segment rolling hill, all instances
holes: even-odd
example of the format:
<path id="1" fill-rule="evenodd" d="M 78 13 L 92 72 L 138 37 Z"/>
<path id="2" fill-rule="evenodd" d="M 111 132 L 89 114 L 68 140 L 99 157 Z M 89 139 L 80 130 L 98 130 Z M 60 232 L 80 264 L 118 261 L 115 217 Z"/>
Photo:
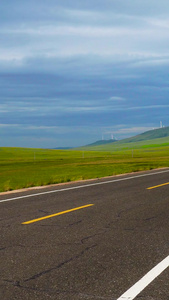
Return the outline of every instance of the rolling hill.
<path id="1" fill-rule="evenodd" d="M 127 143 L 136 142 L 149 140 L 161 138 L 168 137 L 169 135 L 169 127 L 163 127 L 165 128 L 152 129 L 154 130 L 147 131 L 143 133 L 130 138 L 124 139 L 118 142 Z"/>
<path id="2" fill-rule="evenodd" d="M 114 142 L 117 142 L 117 140 L 111 139 L 109 140 L 99 140 L 93 143 L 86 145 L 86 147 L 94 146 L 98 146 L 103 145 L 110 144 Z"/>
<path id="3" fill-rule="evenodd" d="M 87 150 L 104 151 L 108 151 L 133 148 L 133 149 L 139 147 L 144 147 L 147 145 L 156 145 L 165 144 L 169 145 L 169 127 L 165 127 L 165 128 L 154 129 L 132 137 L 117 141 L 112 140 L 108 141 L 99 141 L 95 143 L 85 146 L 78 148 L 80 149 Z"/>

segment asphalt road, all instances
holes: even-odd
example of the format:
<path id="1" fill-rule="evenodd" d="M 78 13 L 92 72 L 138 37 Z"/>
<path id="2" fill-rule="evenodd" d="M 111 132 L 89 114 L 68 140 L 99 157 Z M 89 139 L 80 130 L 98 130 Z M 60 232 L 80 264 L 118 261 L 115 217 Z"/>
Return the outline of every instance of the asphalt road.
<path id="1" fill-rule="evenodd" d="M 0 195 L 0 227 L 1 231 L 0 246 L 0 299 L 6 300 L 49 299 L 67 300 L 90 299 L 117 299 L 155 266 L 169 255 L 169 170 L 166 169 L 126 175 L 99 180 L 77 183 L 22 192 Z M 167 268 L 144 289 L 134 299 L 157 300 L 169 300 L 169 268 Z M 35 220 L 31 223 L 23 224 L 25 222 Z M 147 188 L 157 186 L 151 190 Z M 45 219 L 46 215 L 51 217 Z"/>

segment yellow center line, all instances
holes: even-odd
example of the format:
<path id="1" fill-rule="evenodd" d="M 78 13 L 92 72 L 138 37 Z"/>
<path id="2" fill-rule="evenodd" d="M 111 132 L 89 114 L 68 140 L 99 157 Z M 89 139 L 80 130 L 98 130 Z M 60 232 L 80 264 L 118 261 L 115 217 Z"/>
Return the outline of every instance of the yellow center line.
<path id="1" fill-rule="evenodd" d="M 148 190 L 160 187 L 167 185 L 169 185 L 169 182 L 155 186 L 147 188 Z"/>
<path id="2" fill-rule="evenodd" d="M 60 212 L 54 214 L 39 218 L 24 222 L 22 224 L 26 225 L 29 224 L 37 222 L 43 220 L 57 216 L 71 212 L 85 208 L 95 205 L 93 204 L 89 204 L 84 206 L 79 207 L 64 211 Z"/>

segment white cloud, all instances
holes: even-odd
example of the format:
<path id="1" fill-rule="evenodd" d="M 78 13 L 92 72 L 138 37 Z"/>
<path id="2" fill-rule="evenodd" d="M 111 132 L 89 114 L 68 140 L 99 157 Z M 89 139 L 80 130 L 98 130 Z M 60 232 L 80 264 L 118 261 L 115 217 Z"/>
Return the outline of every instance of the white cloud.
<path id="1" fill-rule="evenodd" d="M 101 38 L 106 37 L 112 37 L 131 36 L 139 34 L 145 35 L 152 34 L 152 31 L 140 28 L 140 29 L 122 27 L 114 26 L 110 27 L 112 26 L 107 27 L 107 26 L 100 27 L 99 25 L 97 26 L 70 26 L 72 25 L 66 26 L 67 25 L 61 26 L 57 26 L 50 25 L 46 26 L 41 26 L 38 28 L 31 27 L 25 28 L 21 28 L 13 29 L 13 28 L 5 30 L 3 28 L 3 34 L 27 35 L 32 36 L 32 35 L 39 36 L 53 37 L 56 36 L 74 36 L 93 37 L 97 37 Z M 2 29 L 1 32 L 2 34 Z"/>
<path id="2" fill-rule="evenodd" d="M 109 100 L 116 101 L 125 101 L 126 99 L 122 97 L 114 96 L 113 96 L 109 98 Z"/>
<path id="3" fill-rule="evenodd" d="M 169 108 L 169 105 L 162 105 L 164 104 L 160 105 L 161 104 L 157 105 L 149 105 L 145 106 L 147 105 L 132 107 L 127 107 L 124 109 L 129 110 L 140 110 L 145 109 L 143 110 L 152 109 L 167 108 Z"/>
<path id="4" fill-rule="evenodd" d="M 37 22 L 37 24 L 33 22 L 21 23 L 16 26 L 10 25 L 1 27 L 0 33 L 3 38 L 1 42 L 0 58 L 8 60 L 13 59 L 21 59 L 32 56 L 40 55 L 45 57 L 60 56 L 66 56 L 88 54 L 99 55 L 104 56 L 108 55 L 113 56 L 122 54 L 126 57 L 133 54 L 138 57 L 140 52 L 141 56 L 148 55 L 166 55 L 169 47 L 168 34 L 169 23 L 167 19 L 147 17 L 140 17 L 132 15 L 115 13 L 115 12 L 99 12 L 76 10 L 63 10 L 63 16 L 64 22 L 57 22 L 53 20 L 46 22 Z M 87 16 L 91 19 L 95 18 L 95 24 L 88 22 Z M 78 18 L 79 23 L 72 22 L 74 16 Z M 82 16 L 83 21 L 79 22 Z M 106 23 L 107 18 L 110 20 Z"/>
<path id="5" fill-rule="evenodd" d="M 102 128 L 102 132 L 105 138 L 110 137 L 108 136 L 112 135 L 117 139 L 122 139 L 133 136 L 137 135 L 150 130 L 154 129 L 153 126 L 139 126 L 137 127 L 133 125 L 134 126 L 128 126 L 124 124 L 120 124 L 122 125 L 119 125 L 111 127 L 106 127 Z"/>
<path id="6" fill-rule="evenodd" d="M 135 127 L 136 126 L 126 128 L 126 125 L 124 125 L 124 128 L 117 129 L 116 128 L 114 132 L 117 134 L 123 135 L 125 134 L 126 136 L 126 134 L 131 136 L 132 135 L 142 133 L 153 129 L 153 128 L 149 126 L 145 126 Z"/>

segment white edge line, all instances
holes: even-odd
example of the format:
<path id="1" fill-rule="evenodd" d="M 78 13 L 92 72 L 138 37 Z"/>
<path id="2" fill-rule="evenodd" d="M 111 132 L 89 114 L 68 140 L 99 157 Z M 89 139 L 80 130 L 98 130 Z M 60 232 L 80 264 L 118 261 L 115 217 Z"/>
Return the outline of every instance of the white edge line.
<path id="1" fill-rule="evenodd" d="M 5 202 L 11 201 L 19 199 L 28 198 L 37 196 L 42 195 L 53 193 L 61 192 L 71 190 L 83 188 L 100 185 L 106 184 L 123 181 L 134 179 L 142 177 L 149 176 L 157 175 L 163 173 L 169 172 L 169 170 L 164 170 L 166 171 L 155 172 L 153 173 L 143 174 L 135 176 L 131 176 L 126 178 L 122 178 L 108 181 L 92 183 L 90 184 L 83 185 L 67 188 L 55 190 L 49 191 L 33 194 L 25 195 L 17 197 L 5 199 L 4 200 L 0 200 L 0 203 Z"/>
<path id="2" fill-rule="evenodd" d="M 128 290 L 122 295 L 116 300 L 131 300 L 135 298 L 141 292 L 157 277 L 166 269 L 169 267 L 169 257 L 168 255 L 165 259 L 158 264 L 152 269 L 143 277 Z"/>

